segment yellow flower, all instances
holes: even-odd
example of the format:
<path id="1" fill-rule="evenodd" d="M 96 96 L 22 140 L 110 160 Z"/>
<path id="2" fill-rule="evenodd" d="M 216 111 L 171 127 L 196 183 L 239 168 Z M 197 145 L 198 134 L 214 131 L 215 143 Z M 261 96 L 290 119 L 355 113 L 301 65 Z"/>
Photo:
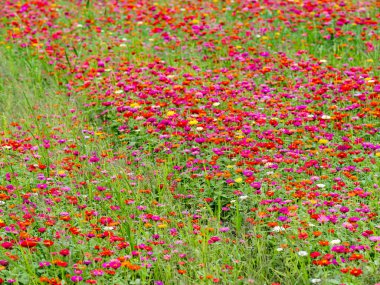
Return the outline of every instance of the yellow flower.
<path id="1" fill-rule="evenodd" d="M 193 119 L 189 121 L 189 125 L 194 125 L 198 124 L 198 121 L 195 119 Z"/>
<path id="2" fill-rule="evenodd" d="M 238 183 L 242 183 L 243 179 L 240 177 L 239 177 L 235 179 L 235 182 Z"/>
<path id="3" fill-rule="evenodd" d="M 167 117 L 170 117 L 176 114 L 174 111 L 168 111 L 166 114 Z"/>
<path id="4" fill-rule="evenodd" d="M 376 154 L 376 157 L 380 157 L 380 152 L 376 152 L 375 156 Z"/>
<path id="5" fill-rule="evenodd" d="M 327 144 L 328 142 L 328 140 L 326 139 L 319 139 L 319 143 L 322 144 Z"/>

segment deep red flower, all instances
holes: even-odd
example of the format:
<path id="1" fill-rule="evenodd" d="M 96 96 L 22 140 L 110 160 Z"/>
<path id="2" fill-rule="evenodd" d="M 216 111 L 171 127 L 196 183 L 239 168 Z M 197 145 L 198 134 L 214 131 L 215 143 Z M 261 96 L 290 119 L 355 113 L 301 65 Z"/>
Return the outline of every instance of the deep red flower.
<path id="1" fill-rule="evenodd" d="M 34 240 L 29 239 L 22 241 L 20 244 L 21 247 L 29 248 L 33 248 L 33 247 L 37 246 L 38 243 Z"/>
<path id="2" fill-rule="evenodd" d="M 63 256 L 68 256 L 70 254 L 70 250 L 68 249 L 63 249 L 58 253 Z"/>

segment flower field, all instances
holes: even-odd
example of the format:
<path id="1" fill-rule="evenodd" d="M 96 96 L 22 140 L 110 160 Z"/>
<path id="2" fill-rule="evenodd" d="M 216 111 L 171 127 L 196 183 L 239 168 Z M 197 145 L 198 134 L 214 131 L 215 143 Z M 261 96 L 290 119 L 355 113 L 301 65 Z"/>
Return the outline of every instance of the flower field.
<path id="1" fill-rule="evenodd" d="M 276 0 L 156 0 L 64 0 L 4 1 L 0 10 L 0 284 L 139 284 L 143 285 L 234 284 L 282 285 L 291 284 L 322 284 L 371 285 L 380 284 L 380 26 L 380 1 Z"/>

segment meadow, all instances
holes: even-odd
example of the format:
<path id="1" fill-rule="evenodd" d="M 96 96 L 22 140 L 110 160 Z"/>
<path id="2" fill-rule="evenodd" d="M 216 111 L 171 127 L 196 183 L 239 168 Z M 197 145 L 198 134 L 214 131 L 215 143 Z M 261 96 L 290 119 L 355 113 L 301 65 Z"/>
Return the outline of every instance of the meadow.
<path id="1" fill-rule="evenodd" d="M 125 285 L 255 284 L 260 285 L 315 284 L 380 285 L 380 80 L 380 3 L 376 0 L 359 1 L 297 0 L 209 0 L 117 0 L 103 1 L 85 0 L 3 0 L 0 12 L 0 284 L 114 284 Z"/>

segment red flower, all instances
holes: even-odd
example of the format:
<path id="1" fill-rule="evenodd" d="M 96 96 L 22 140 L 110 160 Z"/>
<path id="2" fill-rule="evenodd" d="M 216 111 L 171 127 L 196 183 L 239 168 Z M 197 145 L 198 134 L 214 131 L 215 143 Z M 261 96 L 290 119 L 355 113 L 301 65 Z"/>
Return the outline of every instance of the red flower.
<path id="1" fill-rule="evenodd" d="M 322 254 L 318 252 L 311 252 L 310 255 L 311 258 L 316 258 L 320 256 Z"/>
<path id="2" fill-rule="evenodd" d="M 57 260 L 59 261 L 55 262 L 56 265 L 60 267 L 67 267 L 68 263 L 63 261 Z"/>
<path id="3" fill-rule="evenodd" d="M 53 241 L 49 240 L 44 240 L 43 243 L 46 247 L 49 247 L 53 245 L 55 243 Z"/>
<path id="4" fill-rule="evenodd" d="M 70 254 L 70 250 L 68 249 L 64 249 L 60 251 L 59 254 L 63 256 L 68 256 Z"/>
<path id="5" fill-rule="evenodd" d="M 360 268 L 353 268 L 350 272 L 351 275 L 356 276 L 356 277 L 361 275 L 363 272 Z"/>
<path id="6" fill-rule="evenodd" d="M 32 248 L 36 246 L 37 246 L 38 243 L 36 241 L 28 239 L 29 240 L 25 240 L 20 243 L 20 246 L 23 247 L 28 248 Z"/>

